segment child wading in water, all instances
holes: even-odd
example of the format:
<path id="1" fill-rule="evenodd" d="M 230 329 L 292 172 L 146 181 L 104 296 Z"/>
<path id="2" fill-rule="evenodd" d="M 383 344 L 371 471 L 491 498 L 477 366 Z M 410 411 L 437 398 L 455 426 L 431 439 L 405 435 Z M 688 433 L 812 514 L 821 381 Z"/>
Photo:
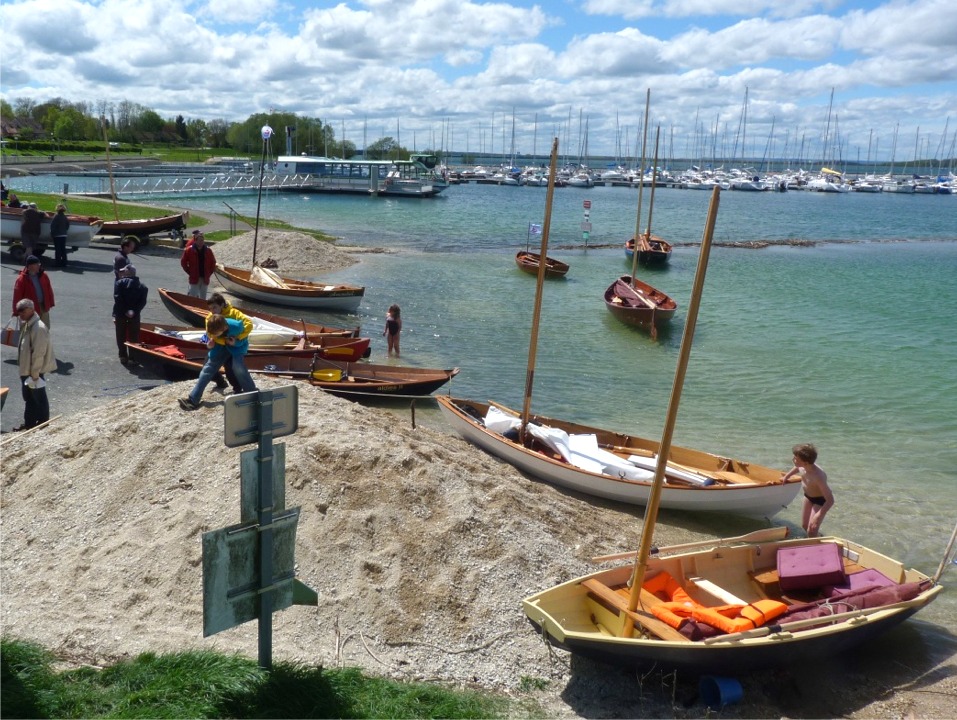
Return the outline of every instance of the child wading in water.
<path id="1" fill-rule="evenodd" d="M 786 481 L 796 474 L 800 474 L 805 497 L 802 516 L 802 526 L 809 538 L 819 536 L 820 527 L 826 514 L 834 504 L 834 498 L 827 482 L 827 476 L 821 467 L 816 464 L 818 454 L 814 444 L 801 444 L 793 447 L 793 457 L 794 467 L 784 475 L 783 480 Z"/>
<path id="2" fill-rule="evenodd" d="M 388 353 L 390 354 L 394 351 L 397 357 L 400 353 L 400 349 L 399 338 L 402 326 L 399 305 L 393 304 L 389 308 L 387 313 L 385 327 L 383 335 L 387 337 Z"/>

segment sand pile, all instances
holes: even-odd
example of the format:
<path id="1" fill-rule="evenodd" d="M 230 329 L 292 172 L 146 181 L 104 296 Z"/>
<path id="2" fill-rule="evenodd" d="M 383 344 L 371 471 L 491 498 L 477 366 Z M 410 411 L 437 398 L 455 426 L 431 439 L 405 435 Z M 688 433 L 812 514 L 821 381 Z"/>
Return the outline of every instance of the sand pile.
<path id="1" fill-rule="evenodd" d="M 303 233 L 260 229 L 256 241 L 256 261 L 262 263 L 270 258 L 276 261 L 280 273 L 286 272 L 294 276 L 307 277 L 348 267 L 358 262 L 353 256 L 330 242 L 321 241 Z M 249 268 L 252 264 L 254 231 L 250 231 L 214 244 L 214 251 L 217 263 L 231 267 Z"/>

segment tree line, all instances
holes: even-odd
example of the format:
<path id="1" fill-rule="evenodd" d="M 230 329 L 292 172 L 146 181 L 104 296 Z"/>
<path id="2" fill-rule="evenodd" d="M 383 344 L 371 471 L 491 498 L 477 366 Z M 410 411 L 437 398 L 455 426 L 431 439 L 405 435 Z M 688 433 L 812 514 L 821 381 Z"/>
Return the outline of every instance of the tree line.
<path id="1" fill-rule="evenodd" d="M 275 132 L 270 142 L 272 155 L 286 154 L 287 149 L 293 154 L 321 155 L 346 159 L 357 156 L 356 144 L 342 138 L 337 139 L 333 125 L 320 119 L 283 112 L 257 113 L 240 122 L 231 122 L 224 119 L 185 118 L 181 113 L 174 118 L 164 118 L 152 109 L 127 100 L 116 103 L 107 100 L 71 102 L 61 98 L 40 102 L 27 98 L 15 98 L 12 103 L 0 98 L 0 117 L 4 118 L 4 139 L 8 139 L 13 127 L 18 141 L 42 143 L 45 148 L 56 147 L 65 150 L 75 143 L 105 141 L 139 146 L 155 144 L 173 144 L 186 147 L 229 149 L 243 154 L 256 155 L 263 149 L 262 127 L 268 124 Z M 370 144 L 365 150 L 364 157 L 371 159 L 407 159 L 410 152 L 391 137 L 384 137 Z"/>

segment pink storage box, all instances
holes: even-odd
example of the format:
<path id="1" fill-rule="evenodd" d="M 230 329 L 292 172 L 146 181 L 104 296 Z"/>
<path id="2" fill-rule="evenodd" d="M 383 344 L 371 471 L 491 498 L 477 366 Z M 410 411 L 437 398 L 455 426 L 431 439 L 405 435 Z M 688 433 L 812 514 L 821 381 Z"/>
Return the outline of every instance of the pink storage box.
<path id="1" fill-rule="evenodd" d="M 820 543 L 812 545 L 779 548 L 777 552 L 777 567 L 781 591 L 788 591 L 818 589 L 826 585 L 840 585 L 846 582 L 847 577 L 844 570 L 840 547 L 833 543 Z"/>

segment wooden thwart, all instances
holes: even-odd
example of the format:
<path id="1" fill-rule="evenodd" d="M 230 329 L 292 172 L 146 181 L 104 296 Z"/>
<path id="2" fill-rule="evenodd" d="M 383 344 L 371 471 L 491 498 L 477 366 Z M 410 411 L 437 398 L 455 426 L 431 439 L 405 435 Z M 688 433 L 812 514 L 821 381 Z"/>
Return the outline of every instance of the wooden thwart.
<path id="1" fill-rule="evenodd" d="M 624 613 L 636 623 L 657 637 L 663 640 L 682 642 L 690 642 L 690 640 L 675 629 L 652 615 L 639 611 L 629 611 L 627 594 L 623 596 L 595 578 L 588 578 L 581 583 L 588 591 L 614 608 Z M 652 606 L 661 602 L 656 596 L 642 589 L 641 598 L 643 605 Z"/>

